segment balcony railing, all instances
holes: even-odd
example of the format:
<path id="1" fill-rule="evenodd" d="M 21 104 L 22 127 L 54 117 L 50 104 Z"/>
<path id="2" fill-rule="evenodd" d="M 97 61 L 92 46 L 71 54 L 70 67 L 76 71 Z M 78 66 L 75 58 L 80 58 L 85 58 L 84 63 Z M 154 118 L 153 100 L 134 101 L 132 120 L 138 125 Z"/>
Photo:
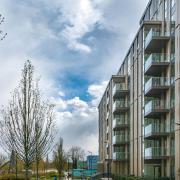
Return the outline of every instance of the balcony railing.
<path id="1" fill-rule="evenodd" d="M 161 113 L 165 113 L 169 111 L 169 107 L 166 103 L 164 99 L 164 102 L 163 100 L 159 100 L 155 99 L 156 100 L 152 100 L 148 102 L 145 106 L 145 111 L 144 109 L 145 116 L 150 115 L 148 114 L 152 115 L 150 114 L 155 115 L 161 115 Z"/>
<path id="2" fill-rule="evenodd" d="M 170 35 L 170 33 L 168 32 L 164 32 L 166 33 L 162 34 L 160 29 L 152 28 L 151 29 L 145 38 L 145 47 L 147 47 L 147 46 L 152 39 L 154 38 L 165 37 L 169 37 Z"/>
<path id="3" fill-rule="evenodd" d="M 115 118 L 113 121 L 113 128 L 119 128 L 128 127 L 129 122 L 127 118 Z"/>
<path id="4" fill-rule="evenodd" d="M 126 134 L 122 135 L 114 135 L 113 138 L 113 144 L 116 145 L 121 144 L 125 144 L 129 142 L 129 135 L 124 135 Z"/>
<path id="5" fill-rule="evenodd" d="M 157 53 L 153 53 L 150 55 L 149 56 L 145 61 L 145 72 L 147 70 L 149 66 L 153 63 L 158 63 L 156 64 L 161 63 L 165 63 L 170 62 L 170 57 L 166 54 Z"/>
<path id="6" fill-rule="evenodd" d="M 164 67 L 168 66 L 170 63 L 171 58 L 175 55 L 173 53 L 171 56 L 167 54 L 161 53 L 152 53 L 148 56 L 147 60 L 145 56 L 145 63 L 144 67 L 145 71 L 145 74 L 149 75 L 159 73 L 164 70 Z M 157 71 L 158 70 L 160 71 Z"/>
<path id="7" fill-rule="evenodd" d="M 123 100 L 116 100 L 113 105 L 113 112 L 120 110 L 119 111 L 127 110 L 126 109 L 128 108 L 128 104 L 127 101 Z"/>
<path id="8" fill-rule="evenodd" d="M 149 137 L 156 137 L 157 139 L 157 136 L 165 136 L 169 134 L 170 132 L 170 126 L 167 126 L 164 124 L 153 123 L 148 125 L 145 127 L 145 135 L 146 139 L 147 137 L 151 138 Z"/>
<path id="9" fill-rule="evenodd" d="M 157 93 L 157 90 L 166 90 L 170 85 L 170 83 L 171 79 L 166 77 L 151 77 L 145 84 L 145 94 L 148 93 L 149 89 L 150 90 L 156 89 L 156 92 L 153 93 Z"/>
<path id="10" fill-rule="evenodd" d="M 116 97 L 123 95 L 122 96 L 126 93 L 128 92 L 128 87 L 126 83 L 116 83 L 113 89 L 113 96 L 117 96 Z"/>
<path id="11" fill-rule="evenodd" d="M 145 159 L 158 159 L 165 158 L 169 156 L 174 156 L 174 147 L 168 149 L 163 147 L 148 147 L 150 148 L 145 148 Z"/>
<path id="12" fill-rule="evenodd" d="M 124 160 L 128 160 L 129 158 L 129 153 L 127 152 L 114 152 L 113 155 L 113 160 L 121 160 L 119 161 Z"/>
<path id="13" fill-rule="evenodd" d="M 160 29 L 154 28 L 152 28 L 149 32 L 145 38 L 144 48 L 146 53 L 154 53 L 154 52 L 158 53 L 162 51 L 162 49 L 166 47 L 166 43 L 170 40 L 170 33 L 168 32 L 162 33 Z"/>

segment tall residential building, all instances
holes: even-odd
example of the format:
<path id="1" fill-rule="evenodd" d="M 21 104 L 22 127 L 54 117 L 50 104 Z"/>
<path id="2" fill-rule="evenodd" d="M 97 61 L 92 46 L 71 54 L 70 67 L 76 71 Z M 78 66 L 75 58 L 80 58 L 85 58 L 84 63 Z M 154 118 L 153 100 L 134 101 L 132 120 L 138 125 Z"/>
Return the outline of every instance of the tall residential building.
<path id="1" fill-rule="evenodd" d="M 99 171 L 103 173 L 110 171 L 112 174 L 158 177 L 165 177 L 174 178 L 180 180 L 180 126 L 178 125 L 180 122 L 180 0 L 150 0 L 140 21 L 140 26 L 138 31 L 117 74 L 112 76 L 101 100 L 99 106 Z"/>

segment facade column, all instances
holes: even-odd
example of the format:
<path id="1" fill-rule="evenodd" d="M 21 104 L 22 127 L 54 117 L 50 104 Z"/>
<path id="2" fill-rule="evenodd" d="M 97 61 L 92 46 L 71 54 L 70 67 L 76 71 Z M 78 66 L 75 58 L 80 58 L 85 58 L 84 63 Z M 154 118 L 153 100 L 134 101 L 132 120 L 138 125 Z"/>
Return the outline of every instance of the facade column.
<path id="1" fill-rule="evenodd" d="M 175 61 L 175 122 L 180 124 L 180 87 L 180 1 L 178 0 L 176 0 L 176 28 L 175 45 L 176 58 Z M 175 124 L 175 178 L 176 180 L 180 180 L 180 125 Z"/>

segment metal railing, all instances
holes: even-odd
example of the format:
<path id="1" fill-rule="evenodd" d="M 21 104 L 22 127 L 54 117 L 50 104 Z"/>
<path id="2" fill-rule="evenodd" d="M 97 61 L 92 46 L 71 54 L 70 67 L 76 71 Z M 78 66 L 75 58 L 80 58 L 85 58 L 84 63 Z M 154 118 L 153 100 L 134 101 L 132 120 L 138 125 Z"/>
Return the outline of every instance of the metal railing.
<path id="1" fill-rule="evenodd" d="M 166 77 L 151 77 L 145 84 L 145 92 L 151 88 L 156 87 L 170 86 L 171 79 Z"/>
<path id="2" fill-rule="evenodd" d="M 162 124 L 158 123 L 154 123 L 147 125 L 145 128 L 145 136 L 150 134 L 157 133 L 169 133 L 170 131 L 170 126 L 165 125 L 167 124 L 160 123 Z"/>
<path id="3" fill-rule="evenodd" d="M 113 90 L 113 94 L 115 94 L 115 93 L 120 91 L 124 91 L 128 90 L 128 87 L 126 83 L 116 83 L 114 86 Z"/>
<path id="4" fill-rule="evenodd" d="M 147 59 L 145 59 L 145 72 L 147 70 L 149 66 L 153 63 L 161 63 L 170 62 L 171 57 L 167 54 L 163 53 L 153 53 L 149 55 Z"/>
<path id="5" fill-rule="evenodd" d="M 114 119 L 113 120 L 113 128 L 116 127 L 123 125 L 127 125 L 129 122 L 130 121 L 126 118 L 116 118 Z"/>
<path id="6" fill-rule="evenodd" d="M 173 156 L 174 154 L 174 147 L 170 148 L 160 147 L 148 147 L 150 148 L 145 148 L 145 157 L 154 157 L 156 158 L 162 156 Z"/>
<path id="7" fill-rule="evenodd" d="M 114 152 L 113 155 L 113 159 L 116 160 L 124 160 L 129 159 L 129 153 L 127 152 Z"/>
<path id="8" fill-rule="evenodd" d="M 153 110 L 168 109 L 169 109 L 167 104 L 166 104 L 165 100 L 159 100 L 155 99 L 150 101 L 145 105 L 145 115 L 148 111 L 149 112 Z"/>
<path id="9" fill-rule="evenodd" d="M 170 33 L 168 32 L 164 32 L 164 34 L 162 33 L 160 29 L 155 28 L 151 28 L 151 30 L 150 30 L 145 38 L 145 48 L 151 40 L 152 38 L 157 37 L 169 37 L 170 35 Z"/>
<path id="10" fill-rule="evenodd" d="M 128 105 L 127 101 L 123 100 L 116 100 L 113 105 L 113 110 L 121 108 L 127 108 L 128 106 Z"/>
<path id="11" fill-rule="evenodd" d="M 129 135 L 124 134 L 122 135 L 114 135 L 113 138 L 113 144 L 125 143 L 129 141 Z"/>

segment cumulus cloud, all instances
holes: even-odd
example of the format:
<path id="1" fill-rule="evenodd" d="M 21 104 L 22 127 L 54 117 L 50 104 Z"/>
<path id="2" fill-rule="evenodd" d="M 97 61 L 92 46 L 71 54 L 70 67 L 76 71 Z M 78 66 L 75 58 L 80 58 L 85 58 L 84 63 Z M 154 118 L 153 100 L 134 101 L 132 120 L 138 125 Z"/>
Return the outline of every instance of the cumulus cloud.
<path id="1" fill-rule="evenodd" d="M 108 81 L 103 81 L 102 83 L 98 84 L 93 84 L 88 87 L 88 92 L 94 99 L 92 100 L 92 104 L 97 106 L 103 94 L 108 83 Z"/>
<path id="2" fill-rule="evenodd" d="M 88 87 L 87 92 L 88 93 L 89 93 L 92 98 L 91 102 L 87 102 L 83 100 L 78 97 L 76 97 L 69 99 L 65 99 L 62 97 L 54 98 L 53 96 L 51 99 L 53 104 L 55 104 L 56 110 L 56 117 L 57 127 L 59 131 L 59 135 L 63 135 L 65 145 L 67 149 L 74 145 L 76 145 L 80 146 L 85 149 L 91 151 L 96 154 L 98 153 L 98 111 L 96 106 L 102 95 L 104 91 L 107 84 L 107 80 L 98 84 L 93 84 Z"/>
<path id="3" fill-rule="evenodd" d="M 61 19 L 61 23 L 64 23 L 64 28 L 60 34 L 67 42 L 68 43 L 68 47 L 76 51 L 80 51 L 84 52 L 89 53 L 91 52 L 91 48 L 87 45 L 81 42 L 81 40 L 84 36 L 87 33 L 93 30 L 96 24 L 100 21 L 101 17 L 101 15 L 100 11 L 96 8 L 91 0 L 77 0 L 79 1 L 71 0 L 62 0 L 61 3 L 60 10 L 62 14 L 60 17 Z"/>
<path id="4" fill-rule="evenodd" d="M 98 134 L 98 125 L 97 106 L 107 84 L 105 80 L 110 78 L 110 75 L 115 74 L 117 69 L 121 63 L 131 41 L 137 29 L 138 21 L 147 1 L 148 0 L 140 0 L 136 1 L 132 0 L 123 1 L 115 0 L 55 0 L 52 1 L 46 0 L 39 0 L 35 1 L 31 0 L 21 1 L 1 0 L 0 13 L 5 16 L 5 22 L 2 29 L 9 34 L 4 41 L 0 42 L 0 80 L 1 88 L 0 93 L 1 105 L 8 102 L 10 91 L 16 87 L 21 74 L 21 70 L 26 59 L 32 60 L 37 76 L 41 75 L 40 86 L 46 97 L 50 97 L 51 102 L 56 105 L 57 116 L 57 123 L 60 135 L 64 137 L 67 148 L 73 145 L 78 145 L 97 154 Z M 66 84 L 69 80 L 66 75 L 71 73 L 71 76 L 79 74 L 79 77 L 83 75 L 84 81 L 89 86 L 85 95 L 89 94 L 93 99 L 89 102 L 80 98 L 77 90 L 75 95 L 69 94 L 67 89 L 74 89 Z M 76 78 L 69 77 L 76 81 Z M 101 83 L 96 83 L 98 79 Z M 78 84 L 80 89 L 82 84 Z M 97 24 L 101 26 L 97 28 Z M 91 34 L 90 38 L 87 34 Z"/>

